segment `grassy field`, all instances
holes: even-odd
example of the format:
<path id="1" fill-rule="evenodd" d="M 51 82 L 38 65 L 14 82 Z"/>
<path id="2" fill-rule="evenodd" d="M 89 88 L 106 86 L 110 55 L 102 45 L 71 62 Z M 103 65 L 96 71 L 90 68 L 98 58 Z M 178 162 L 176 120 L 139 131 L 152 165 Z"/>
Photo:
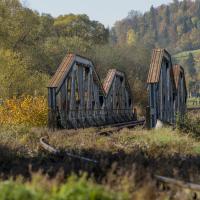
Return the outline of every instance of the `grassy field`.
<path id="1" fill-rule="evenodd" d="M 179 53 L 174 55 L 173 57 L 179 60 L 180 59 L 187 59 L 187 58 L 190 52 L 191 53 L 192 53 L 196 61 L 199 61 L 200 59 L 200 49 L 198 49 L 196 50 L 187 51 L 181 52 Z"/>
<path id="2" fill-rule="evenodd" d="M 187 106 L 188 108 L 195 107 L 200 107 L 200 98 L 188 98 L 187 102 Z"/>
<path id="3" fill-rule="evenodd" d="M 185 133 L 181 131 L 172 129 L 172 127 L 167 127 L 157 130 L 147 130 L 139 128 L 135 129 L 125 129 L 107 136 L 101 136 L 97 134 L 99 129 L 95 128 L 76 130 L 63 130 L 52 132 L 45 128 L 30 128 L 22 126 L 5 126 L 0 128 L 0 172 L 1 176 L 0 189 L 0 199 L 11 200 L 36 199 L 82 200 L 89 199 L 93 200 L 136 199 L 184 199 L 191 199 L 193 193 L 186 190 L 177 188 L 167 189 L 157 185 L 154 175 L 159 175 L 176 178 L 182 180 L 200 183 L 200 141 L 190 132 Z M 57 157 L 46 152 L 40 147 L 39 140 L 42 136 L 46 137 L 49 143 L 62 151 Z M 93 163 L 66 156 L 65 151 L 72 153 L 72 154 L 86 157 L 97 161 L 98 163 Z M 14 198 L 17 192 L 19 198 Z M 13 180 L 9 179 L 13 176 Z M 7 198 L 7 194 L 11 195 Z"/>

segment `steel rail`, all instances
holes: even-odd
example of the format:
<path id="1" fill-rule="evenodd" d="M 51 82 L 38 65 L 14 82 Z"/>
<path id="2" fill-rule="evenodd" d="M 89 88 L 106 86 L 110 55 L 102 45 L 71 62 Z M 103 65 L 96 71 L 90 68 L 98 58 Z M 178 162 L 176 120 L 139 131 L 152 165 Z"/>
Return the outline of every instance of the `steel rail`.
<path id="1" fill-rule="evenodd" d="M 172 178 L 165 177 L 161 176 L 155 175 L 155 179 L 159 181 L 167 184 L 171 184 L 179 187 L 185 188 L 196 191 L 200 191 L 200 185 L 192 183 L 188 183 L 183 181 Z"/>
<path id="2" fill-rule="evenodd" d="M 188 110 L 186 111 L 193 111 L 200 110 L 200 107 L 191 107 L 186 109 Z"/>
<path id="3" fill-rule="evenodd" d="M 105 130 L 97 132 L 98 135 L 108 135 L 120 130 L 124 128 L 132 128 L 138 126 L 144 126 L 145 122 L 145 120 L 142 120 L 138 121 L 133 121 L 125 123 L 122 123 L 122 125 L 118 124 L 116 124 L 110 127 L 109 125 L 110 129 L 109 130 Z"/>
<path id="4" fill-rule="evenodd" d="M 97 132 L 97 134 L 101 135 L 115 132 L 116 131 L 120 131 L 118 130 L 125 128 L 129 128 L 144 125 L 145 121 L 146 120 L 141 120 L 139 121 L 131 121 L 126 123 L 122 123 L 114 124 L 112 125 L 113 129 L 111 130 L 109 130 Z M 43 138 L 40 138 L 40 146 L 45 150 L 52 154 L 57 155 L 59 155 L 62 151 L 59 150 L 53 147 L 47 142 L 45 137 L 41 137 Z M 77 155 L 71 153 L 67 151 L 64 152 L 66 156 L 82 160 L 87 162 L 91 162 L 96 164 L 99 162 L 96 160 L 92 159 Z"/>
<path id="5" fill-rule="evenodd" d="M 140 119 L 142 120 L 133 120 L 125 122 L 111 124 L 99 127 L 101 128 L 114 127 L 125 126 L 130 124 L 134 124 L 140 122 L 145 122 L 145 119 Z"/>
<path id="6" fill-rule="evenodd" d="M 40 144 L 42 148 L 52 154 L 57 155 L 61 153 L 61 151 L 57 149 L 56 149 L 50 145 L 45 141 L 45 137 L 41 137 L 43 138 L 40 138 Z M 82 160 L 87 162 L 91 162 L 97 164 L 98 162 L 98 161 L 88 158 L 81 156 L 75 155 L 66 151 L 63 153 L 69 157 L 70 157 Z"/>

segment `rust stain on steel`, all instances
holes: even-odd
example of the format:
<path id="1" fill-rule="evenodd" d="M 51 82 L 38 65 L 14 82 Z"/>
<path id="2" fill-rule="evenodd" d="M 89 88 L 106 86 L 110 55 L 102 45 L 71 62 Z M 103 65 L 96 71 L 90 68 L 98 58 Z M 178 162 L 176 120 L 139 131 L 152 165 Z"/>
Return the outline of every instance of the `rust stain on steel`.
<path id="1" fill-rule="evenodd" d="M 181 74 L 184 79 L 184 83 L 185 81 L 184 68 L 183 70 L 182 66 L 178 65 L 174 65 L 173 68 L 173 72 L 174 78 L 176 89 L 178 89 L 178 85 Z"/>
<path id="2" fill-rule="evenodd" d="M 62 81 L 65 77 L 65 73 L 70 70 L 72 65 L 74 62 L 76 57 L 78 57 L 89 60 L 88 59 L 82 56 L 75 54 L 67 54 L 58 68 L 56 72 L 52 78 L 51 79 L 48 86 L 50 88 L 57 88 Z M 104 90 L 99 77 L 95 69 L 93 72 L 93 77 L 97 84 L 100 86 L 101 90 L 102 93 L 105 94 Z M 92 63 L 93 65 L 92 61 L 88 60 Z"/>
<path id="3" fill-rule="evenodd" d="M 154 49 L 152 55 L 151 61 L 150 68 L 148 76 L 147 83 L 157 83 L 159 80 L 160 74 L 160 70 L 165 50 L 163 49 Z"/>
<path id="4" fill-rule="evenodd" d="M 103 86 L 105 92 L 107 95 L 109 91 L 113 81 L 114 77 L 115 77 L 116 69 L 110 69 L 108 72 L 108 73 L 104 81 Z"/>
<path id="5" fill-rule="evenodd" d="M 166 49 L 165 49 L 155 48 L 157 49 L 153 49 L 152 57 L 151 60 L 150 69 L 148 74 L 147 83 L 158 83 L 160 78 L 160 73 L 162 65 L 163 59 L 165 59 L 172 63 L 171 61 L 171 57 L 169 53 L 168 53 Z M 173 69 L 172 71 L 171 69 L 170 74 L 173 84 L 175 84 L 174 81 Z"/>
<path id="6" fill-rule="evenodd" d="M 106 95 L 108 94 L 112 85 L 113 81 L 115 77 L 115 76 L 119 76 L 124 78 L 125 80 L 125 82 L 130 94 L 132 95 L 132 94 L 129 83 L 128 81 L 125 73 L 116 69 L 110 69 L 107 74 L 106 78 L 104 79 L 103 86 L 104 91 Z"/>
<path id="7" fill-rule="evenodd" d="M 50 81 L 49 86 L 50 87 L 54 87 L 54 88 L 58 87 L 58 86 L 61 81 L 65 76 L 65 72 L 67 72 L 70 68 L 74 60 L 75 56 L 74 54 L 70 54 L 66 56 L 63 60 L 61 64 L 57 70 L 55 74 Z"/>

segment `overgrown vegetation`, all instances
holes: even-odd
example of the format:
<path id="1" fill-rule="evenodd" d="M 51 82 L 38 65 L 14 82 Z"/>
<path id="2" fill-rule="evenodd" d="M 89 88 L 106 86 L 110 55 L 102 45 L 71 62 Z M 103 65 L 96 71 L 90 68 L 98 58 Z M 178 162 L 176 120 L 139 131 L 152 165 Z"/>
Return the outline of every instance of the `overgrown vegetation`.
<path id="1" fill-rule="evenodd" d="M 128 73 L 128 77 L 135 99 L 135 103 L 145 105 L 146 101 L 146 96 L 145 92 L 141 95 L 140 91 L 146 91 L 145 84 L 150 58 L 151 49 L 156 46 L 163 47 L 167 47 L 172 52 L 180 52 L 184 50 L 198 49 L 200 47 L 198 43 L 199 23 L 199 1 L 176 1 L 168 5 L 163 5 L 157 8 L 151 8 L 151 10 L 143 15 L 134 11 L 130 12 L 126 19 L 116 22 L 115 26 L 110 30 L 106 29 L 100 22 L 90 20 L 87 15 L 80 15 L 68 14 L 54 18 L 48 14 L 40 14 L 22 5 L 19 0 L 0 0 L 0 39 L 1 43 L 0 56 L 0 68 L 1 72 L 0 79 L 1 83 L 0 88 L 0 99 L 12 98 L 14 95 L 19 96 L 23 94 L 35 95 L 46 95 L 46 88 L 49 78 L 56 70 L 66 53 L 71 52 L 83 55 L 93 60 L 95 65 L 100 73 L 102 79 L 104 78 L 108 68 L 117 68 Z M 198 74 L 198 67 L 193 67 L 194 63 L 190 62 L 189 67 L 186 61 L 185 65 L 190 76 L 187 78 L 198 79 L 198 75 L 195 75 L 195 69 Z"/>
<path id="2" fill-rule="evenodd" d="M 178 52 L 184 50 L 200 48 L 199 39 L 199 11 L 200 5 L 199 1 L 186 1 L 180 2 L 176 1 L 168 6 L 153 8 L 143 15 L 132 11 L 127 18 L 116 23 L 113 29 L 108 30 L 99 22 L 90 20 L 87 15 L 80 15 L 68 14 L 54 18 L 47 14 L 39 14 L 23 6 L 19 0 L 0 0 L 0 141 L 0 175 L 2 179 L 0 183 L 0 200 L 46 200 L 116 200 L 143 199 L 147 200 L 162 199 L 177 199 L 190 198 L 192 193 L 175 188 L 166 190 L 157 185 L 153 175 L 157 174 L 173 177 L 199 183 L 200 179 L 199 174 L 200 165 L 199 117 L 192 114 L 188 116 L 183 120 L 178 122 L 178 130 L 173 130 L 169 127 L 158 130 L 146 130 L 138 128 L 133 130 L 125 129 L 108 136 L 101 136 L 97 134 L 99 128 L 94 128 L 78 130 L 58 130 L 53 133 L 45 127 L 47 123 L 47 91 L 46 87 L 50 78 L 54 73 L 65 54 L 70 52 L 77 53 L 92 59 L 102 79 L 110 68 L 116 68 L 126 72 L 134 97 L 134 105 L 144 108 L 146 104 L 146 87 L 145 83 L 150 59 L 151 48 L 156 46 L 167 47 L 174 52 Z M 39 141 L 40 137 L 46 137 L 50 144 L 61 150 L 61 154 L 54 156 L 49 154 L 40 147 Z M 197 59 L 188 54 L 188 58 L 184 60 L 191 78 L 198 78 L 195 66 Z M 97 160 L 97 164 L 83 161 L 66 155 L 66 151 L 75 155 Z M 40 170 L 42 175 L 34 174 Z M 81 176 L 82 172 L 88 175 Z"/>
<path id="3" fill-rule="evenodd" d="M 193 111 L 189 113 L 183 117 L 179 118 L 178 117 L 177 123 L 177 127 L 182 131 L 185 133 L 192 133 L 193 136 L 199 139 L 200 139 L 200 116 L 198 112 L 199 111 Z"/>
<path id="4" fill-rule="evenodd" d="M 187 83 L 188 93 L 189 94 L 194 93 L 198 93 L 198 90 L 196 86 L 195 86 L 198 81 L 200 78 L 200 67 L 199 56 L 200 54 L 199 50 L 195 50 L 193 51 L 189 51 L 183 52 L 178 54 L 173 57 L 174 61 L 174 62 L 178 63 L 184 67 L 185 71 L 185 75 Z"/>
<path id="5" fill-rule="evenodd" d="M 29 129 L 22 127 L 15 128 L 1 128 L 0 146 L 1 150 L 0 167 L 1 177 L 6 180 L 11 176 L 18 177 L 19 175 L 24 177 L 25 181 L 15 183 L 11 182 L 6 191 L 12 195 L 15 194 L 15 188 L 19 193 L 25 190 L 25 194 L 30 192 L 34 194 L 34 199 L 48 198 L 50 199 L 54 197 L 65 199 L 63 196 L 74 199 L 85 199 L 87 195 L 93 195 L 98 199 L 142 199 L 149 200 L 170 198 L 177 199 L 183 198 L 190 199 L 193 194 L 186 190 L 174 188 L 166 191 L 161 188 L 157 187 L 154 177 L 155 174 L 176 178 L 198 183 L 200 179 L 199 174 L 199 170 L 200 142 L 190 134 L 184 134 L 170 128 L 149 131 L 140 129 L 135 129 L 131 130 L 125 129 L 113 134 L 109 136 L 102 136 L 95 134 L 97 130 L 93 128 L 80 130 L 63 131 L 57 131 L 52 134 L 49 130 L 36 128 Z M 39 143 L 39 138 L 43 136 L 47 137 L 49 143 L 53 146 L 62 150 L 60 154 L 56 156 L 50 155 L 41 149 Z M 80 175 L 82 171 L 87 173 L 87 179 L 74 179 L 74 182 L 66 181 L 66 177 L 69 177 L 73 173 Z M 96 160 L 97 164 L 70 157 L 65 154 L 65 151 L 81 156 Z M 48 177 L 48 180 L 43 181 L 34 173 L 39 170 Z M 0 188 L 6 183 L 1 181 Z M 30 178 L 34 181 L 27 182 Z M 6 193 L 3 190 L 2 195 Z M 101 185 L 96 185 L 96 182 Z"/>
<path id="6" fill-rule="evenodd" d="M 31 127 L 38 127 L 43 126 L 43 127 L 47 125 L 48 114 L 48 110 L 47 101 L 45 97 L 41 96 L 31 97 L 33 96 L 22 96 L 18 98 L 14 97 L 10 99 L 5 100 L 0 106 L 0 125 L 12 126 L 13 125 L 21 125 Z"/>
<path id="7" fill-rule="evenodd" d="M 80 15 L 68 14 L 54 18 L 47 14 L 39 14 L 23 6 L 19 0 L 0 0 L 0 39 L 1 43 L 0 56 L 0 99 L 12 98 L 14 96 L 20 96 L 24 94 L 45 96 L 47 93 L 47 87 L 49 79 L 55 72 L 65 55 L 70 52 L 79 54 L 88 57 L 93 60 L 96 67 L 101 76 L 102 81 L 109 68 L 117 68 L 128 73 L 128 79 L 131 80 L 131 88 L 135 96 L 136 103 L 140 97 L 142 104 L 145 104 L 146 99 L 145 92 L 142 97 L 138 95 L 140 90 L 145 90 L 144 80 L 146 80 L 147 70 L 150 58 L 150 51 L 143 46 L 125 43 L 124 45 L 112 44 L 109 41 L 109 31 L 99 22 L 90 20 L 87 15 Z"/>
<path id="8" fill-rule="evenodd" d="M 31 182 L 24 183 L 18 180 L 17 182 L 11 180 L 3 182 L 0 182 L 0 199 L 3 200 L 86 200 L 84 199 L 93 200 L 127 200 L 129 199 L 127 194 L 115 193 L 102 186 L 95 184 L 90 180 L 87 180 L 85 175 L 80 178 L 73 176 L 69 177 L 66 183 L 60 184 L 57 182 L 46 179 L 37 173 Z"/>
<path id="9" fill-rule="evenodd" d="M 192 97 L 194 98 L 188 98 L 187 101 L 187 108 L 192 108 L 199 107 L 200 105 L 200 99 L 198 98 Z"/>

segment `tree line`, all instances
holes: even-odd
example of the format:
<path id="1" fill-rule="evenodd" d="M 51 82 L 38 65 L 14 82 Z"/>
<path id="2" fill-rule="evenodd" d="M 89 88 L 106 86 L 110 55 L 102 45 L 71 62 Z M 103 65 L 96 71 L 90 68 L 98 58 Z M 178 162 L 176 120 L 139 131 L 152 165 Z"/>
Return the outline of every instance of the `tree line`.
<path id="1" fill-rule="evenodd" d="M 187 50 L 200 49 L 200 1 L 198 0 L 193 1 L 189 0 L 177 1 L 179 0 L 173 0 L 173 2 L 168 5 L 162 5 L 156 8 L 152 6 L 149 11 L 143 14 L 137 11 L 132 10 L 125 19 L 116 22 L 112 30 L 112 41 L 116 43 L 123 43 L 128 40 L 132 37 L 132 42 L 139 40 L 140 43 L 144 43 L 152 48 L 157 46 L 161 47 L 166 48 L 172 52 L 179 52 Z"/>
<path id="2" fill-rule="evenodd" d="M 116 22 L 112 28 L 110 32 L 110 41 L 114 44 L 118 44 L 118 45 L 126 43 L 130 45 L 130 44 L 143 45 L 147 48 L 151 49 L 156 47 L 165 48 L 172 54 L 180 53 L 186 51 L 196 50 L 200 49 L 200 0 L 182 0 L 184 1 L 173 0 L 173 2 L 167 5 L 162 5 L 156 8 L 152 6 L 149 11 L 142 14 L 141 12 L 133 10 L 129 12 L 128 16 L 125 18 Z M 199 81 L 200 73 L 200 65 L 199 61 L 196 61 L 192 53 L 187 53 L 187 55 L 176 59 L 174 57 L 174 62 L 182 65 L 186 71 L 187 77 L 188 88 L 191 88 L 198 79 Z M 200 50 L 199 53 L 200 56 Z"/>
<path id="3" fill-rule="evenodd" d="M 41 14 L 26 7 L 18 0 L 0 0 L 0 88 L 0 99 L 10 98 L 14 96 L 19 96 L 23 94 L 38 95 L 46 95 L 46 89 L 49 79 L 55 72 L 58 66 L 61 62 L 66 53 L 70 52 L 82 55 L 92 59 L 102 79 L 104 78 L 109 68 L 116 68 L 126 72 L 130 81 L 132 90 L 135 95 L 135 102 L 142 98 L 145 103 L 145 95 L 138 92 L 142 89 L 145 90 L 145 82 L 150 56 L 150 51 L 144 46 L 138 45 L 131 42 L 122 44 L 112 43 L 110 37 L 110 30 L 104 27 L 105 26 L 97 21 L 92 20 L 86 15 L 65 14 L 55 18 L 48 14 Z"/>

